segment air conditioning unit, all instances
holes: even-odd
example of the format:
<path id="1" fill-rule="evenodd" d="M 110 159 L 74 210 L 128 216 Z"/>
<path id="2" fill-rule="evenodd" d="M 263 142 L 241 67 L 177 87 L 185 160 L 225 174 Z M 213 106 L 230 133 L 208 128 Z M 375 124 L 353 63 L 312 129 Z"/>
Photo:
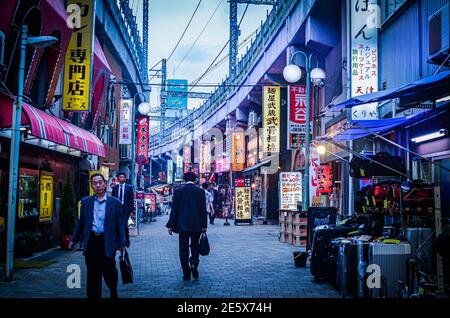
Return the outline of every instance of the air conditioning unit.
<path id="1" fill-rule="evenodd" d="M 447 4 L 435 13 L 429 17 L 428 22 L 428 62 L 435 64 L 442 64 L 445 60 L 447 65 L 450 65 L 450 59 L 446 59 L 450 53 L 450 6 Z"/>
<path id="2" fill-rule="evenodd" d="M 248 125 L 249 127 L 258 125 L 258 117 L 256 112 L 252 111 L 249 113 L 248 120 Z"/>

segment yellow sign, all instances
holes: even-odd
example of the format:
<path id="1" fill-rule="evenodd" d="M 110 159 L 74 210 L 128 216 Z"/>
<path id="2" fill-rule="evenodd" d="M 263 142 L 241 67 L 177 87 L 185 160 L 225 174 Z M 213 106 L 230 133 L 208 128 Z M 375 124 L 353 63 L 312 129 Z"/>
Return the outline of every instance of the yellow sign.
<path id="1" fill-rule="evenodd" d="M 110 167 L 106 166 L 101 165 L 100 168 L 100 173 L 104 176 L 105 180 L 109 180 L 109 168 Z"/>
<path id="2" fill-rule="evenodd" d="M 280 87 L 264 87 L 263 101 L 264 107 L 264 113 L 263 126 L 264 130 L 263 141 L 263 151 L 266 153 L 278 153 L 280 150 Z"/>
<path id="3" fill-rule="evenodd" d="M 80 23 L 77 27 L 75 23 L 65 58 L 64 77 L 63 107 L 63 111 L 90 111 L 91 72 L 93 59 L 94 22 L 94 7 L 95 1 L 87 0 L 69 0 L 67 5 L 78 5 L 81 13 Z"/>
<path id="4" fill-rule="evenodd" d="M 245 152 L 245 136 L 244 132 L 233 132 L 232 135 L 232 170 L 235 171 L 240 171 L 244 170 Z"/>
<path id="5" fill-rule="evenodd" d="M 235 205 L 236 213 L 236 220 L 250 220 L 252 219 L 251 212 L 251 187 L 236 187 Z"/>
<path id="6" fill-rule="evenodd" d="M 53 177 L 46 175 L 40 175 L 40 197 L 39 220 L 41 222 L 50 221 L 52 220 L 53 204 Z"/>
<path id="7" fill-rule="evenodd" d="M 95 193 L 92 187 L 91 181 L 91 177 L 92 175 L 100 173 L 100 171 L 89 171 L 89 187 L 90 191 L 89 195 L 91 196 L 95 194 Z"/>

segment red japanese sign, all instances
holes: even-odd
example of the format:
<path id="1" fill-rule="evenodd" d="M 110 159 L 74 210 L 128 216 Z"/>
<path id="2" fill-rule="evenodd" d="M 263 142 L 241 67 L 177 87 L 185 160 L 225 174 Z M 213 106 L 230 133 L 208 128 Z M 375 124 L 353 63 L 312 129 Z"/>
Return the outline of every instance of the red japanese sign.
<path id="1" fill-rule="evenodd" d="M 302 85 L 303 86 L 289 86 L 289 100 L 288 125 L 288 149 L 300 149 L 302 144 L 304 143 L 306 132 L 306 115 L 307 109 L 306 104 L 306 86 Z M 312 121 L 313 114 L 312 109 L 312 94 L 310 100 L 310 121 Z"/>
<path id="2" fill-rule="evenodd" d="M 140 160 L 142 165 L 148 163 L 148 159 L 149 133 L 149 121 L 148 117 L 143 117 L 138 119 L 138 133 L 137 156 L 139 162 Z"/>
<path id="3" fill-rule="evenodd" d="M 317 174 L 317 190 L 320 194 L 327 193 L 331 193 L 333 184 L 333 182 L 332 167 L 328 165 L 319 165 L 316 172 Z"/>
<path id="4" fill-rule="evenodd" d="M 156 213 L 156 194 L 151 194 L 147 193 L 146 195 L 145 193 L 145 203 L 149 205 L 149 211 L 154 213 L 155 211 Z"/>

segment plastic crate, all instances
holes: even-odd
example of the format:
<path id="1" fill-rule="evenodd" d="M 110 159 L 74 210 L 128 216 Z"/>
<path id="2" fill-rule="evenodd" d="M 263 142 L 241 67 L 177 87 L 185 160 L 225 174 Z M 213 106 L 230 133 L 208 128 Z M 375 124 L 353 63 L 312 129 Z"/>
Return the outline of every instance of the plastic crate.
<path id="1" fill-rule="evenodd" d="M 293 237 L 295 237 L 291 234 L 286 234 L 287 238 L 287 243 L 289 244 L 293 244 Z"/>
<path id="2" fill-rule="evenodd" d="M 280 233 L 280 235 L 279 239 L 281 243 L 286 243 L 287 241 L 287 237 L 285 233 Z"/>
<path id="3" fill-rule="evenodd" d="M 293 232 L 293 225 L 291 223 L 287 223 L 286 226 L 286 233 L 288 234 L 292 234 Z"/>
<path id="4" fill-rule="evenodd" d="M 288 210 L 287 214 L 287 218 L 286 222 L 289 223 L 293 223 L 294 213 L 295 212 L 289 212 Z"/>
<path id="5" fill-rule="evenodd" d="M 286 223 L 282 222 L 280 224 L 280 233 L 286 233 Z"/>

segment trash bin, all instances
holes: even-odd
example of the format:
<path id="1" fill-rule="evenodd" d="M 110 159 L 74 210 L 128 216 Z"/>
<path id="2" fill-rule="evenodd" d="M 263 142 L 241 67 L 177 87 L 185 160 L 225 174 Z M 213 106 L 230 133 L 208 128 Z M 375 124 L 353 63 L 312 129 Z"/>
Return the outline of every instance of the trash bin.
<path id="1" fill-rule="evenodd" d="M 293 252 L 293 255 L 296 268 L 297 267 L 305 267 L 306 265 L 307 260 L 308 256 L 308 252 Z"/>

